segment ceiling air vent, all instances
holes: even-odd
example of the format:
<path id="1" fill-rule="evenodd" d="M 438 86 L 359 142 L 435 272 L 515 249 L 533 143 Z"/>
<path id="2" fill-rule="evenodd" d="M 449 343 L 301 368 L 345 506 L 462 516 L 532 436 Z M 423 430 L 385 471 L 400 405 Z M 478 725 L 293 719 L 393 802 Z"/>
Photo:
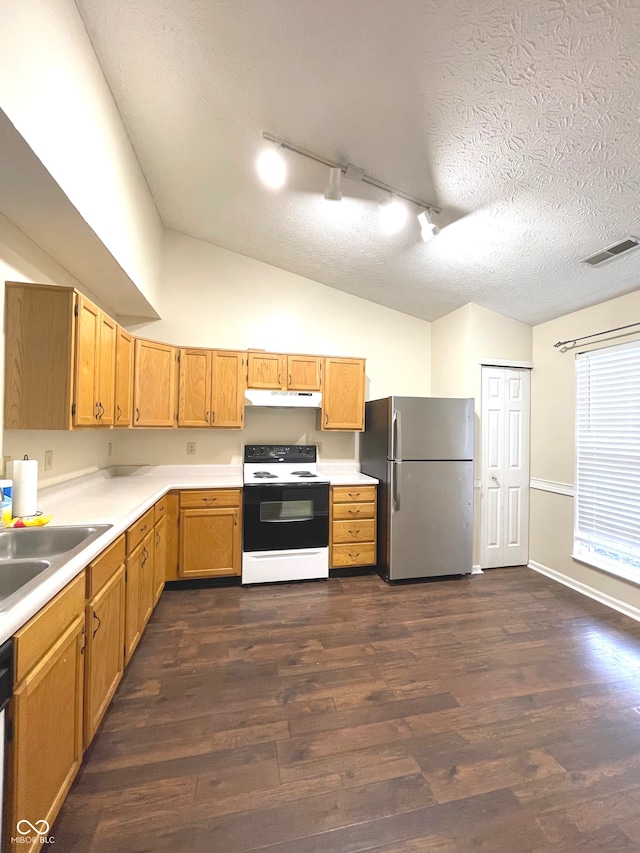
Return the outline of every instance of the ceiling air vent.
<path id="1" fill-rule="evenodd" d="M 640 239 L 633 237 L 628 237 L 623 240 L 589 257 L 583 259 L 583 262 L 592 266 L 596 266 L 613 259 L 620 255 L 638 247 L 640 244 Z"/>

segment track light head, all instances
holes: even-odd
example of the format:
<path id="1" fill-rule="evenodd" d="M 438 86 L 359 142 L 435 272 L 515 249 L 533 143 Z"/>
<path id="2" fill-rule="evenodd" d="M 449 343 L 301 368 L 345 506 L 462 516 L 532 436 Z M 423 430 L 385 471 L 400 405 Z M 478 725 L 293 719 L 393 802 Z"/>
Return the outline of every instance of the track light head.
<path id="1" fill-rule="evenodd" d="M 329 183 L 325 190 L 324 195 L 325 199 L 329 200 L 340 201 L 342 198 L 342 190 L 340 184 L 342 169 L 331 167 L 329 170 Z"/>
<path id="2" fill-rule="evenodd" d="M 268 186 L 275 189 L 281 188 L 284 184 L 286 177 L 286 164 L 280 152 L 281 145 L 276 148 L 268 148 L 264 150 L 258 158 L 257 167 L 259 175 L 263 182 Z"/>
<path id="3" fill-rule="evenodd" d="M 431 221 L 428 210 L 426 210 L 417 215 L 418 220 L 420 224 L 421 232 L 421 237 L 424 242 L 428 242 L 439 233 L 440 228 Z"/>

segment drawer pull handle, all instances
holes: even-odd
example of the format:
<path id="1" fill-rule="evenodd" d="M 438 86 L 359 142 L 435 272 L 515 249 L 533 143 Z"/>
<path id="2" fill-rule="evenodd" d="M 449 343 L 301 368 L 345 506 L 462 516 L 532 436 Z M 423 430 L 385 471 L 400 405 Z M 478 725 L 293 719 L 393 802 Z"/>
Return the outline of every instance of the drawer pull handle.
<path id="1" fill-rule="evenodd" d="M 214 503 L 216 500 L 217 502 L 217 497 L 205 497 L 204 500 L 207 503 Z"/>
<path id="2" fill-rule="evenodd" d="M 353 493 L 354 492 L 349 492 L 349 496 L 354 500 L 358 499 L 360 497 L 360 493 L 359 492 Z"/>
<path id="3" fill-rule="evenodd" d="M 351 509 L 350 508 L 349 513 L 353 515 L 357 515 L 360 513 L 360 509 L 359 508 L 357 509 Z"/>
<path id="4" fill-rule="evenodd" d="M 141 533 L 142 532 L 144 532 L 147 528 L 147 523 L 140 528 Z"/>
<path id="5" fill-rule="evenodd" d="M 352 535 L 359 535 L 361 531 L 359 527 L 358 529 L 354 530 L 351 530 L 350 528 L 349 533 Z"/>
<path id="6" fill-rule="evenodd" d="M 93 616 L 96 621 L 97 619 L 97 623 L 98 623 L 93 632 L 92 637 L 95 638 L 96 634 L 99 629 L 101 625 L 101 621 L 96 612 L 94 610 L 93 612 Z"/>
<path id="7" fill-rule="evenodd" d="M 361 552 L 349 552 L 350 557 L 354 559 L 358 557 L 359 557 L 360 553 Z"/>

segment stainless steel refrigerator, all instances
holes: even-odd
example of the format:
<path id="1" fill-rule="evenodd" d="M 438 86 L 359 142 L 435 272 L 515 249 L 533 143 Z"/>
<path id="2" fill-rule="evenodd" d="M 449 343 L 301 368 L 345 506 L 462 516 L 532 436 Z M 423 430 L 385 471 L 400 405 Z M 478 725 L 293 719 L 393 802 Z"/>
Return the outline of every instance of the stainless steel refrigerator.
<path id="1" fill-rule="evenodd" d="M 360 459 L 362 472 L 378 479 L 378 571 L 387 581 L 466 574 L 472 572 L 473 515 L 474 399 L 401 397 L 396 396 L 367 402 L 365 408 L 365 431 L 360 437 Z"/>

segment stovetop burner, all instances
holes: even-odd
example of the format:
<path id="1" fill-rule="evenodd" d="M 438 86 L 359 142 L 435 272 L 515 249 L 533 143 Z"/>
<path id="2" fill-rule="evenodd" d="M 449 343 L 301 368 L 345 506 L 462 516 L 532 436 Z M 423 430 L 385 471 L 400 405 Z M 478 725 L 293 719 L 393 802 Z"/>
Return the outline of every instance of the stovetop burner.
<path id="1" fill-rule="evenodd" d="M 268 471 L 258 471 L 253 473 L 253 477 L 261 479 L 267 479 L 269 478 L 274 479 L 278 479 L 277 475 Z"/>
<path id="2" fill-rule="evenodd" d="M 301 471 L 295 471 L 291 472 L 293 476 L 297 476 L 303 478 L 314 478 L 318 475 L 308 470 L 303 470 Z"/>

